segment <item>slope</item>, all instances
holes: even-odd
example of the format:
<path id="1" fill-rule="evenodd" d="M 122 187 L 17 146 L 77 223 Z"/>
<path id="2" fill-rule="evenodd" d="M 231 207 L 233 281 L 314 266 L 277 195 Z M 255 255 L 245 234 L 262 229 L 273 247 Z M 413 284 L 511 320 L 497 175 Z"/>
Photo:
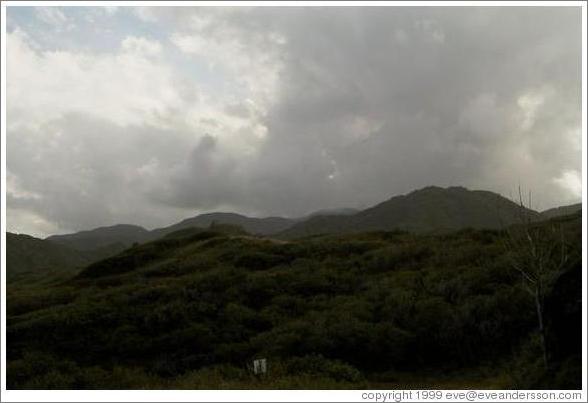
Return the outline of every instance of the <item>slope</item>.
<path id="1" fill-rule="evenodd" d="M 99 248 L 111 247 L 118 248 L 118 251 L 130 246 L 136 242 L 144 242 L 151 239 L 150 232 L 139 226 L 124 224 L 120 224 L 112 226 L 102 227 L 86 231 L 63 235 L 54 235 L 45 239 L 81 251 L 95 250 Z"/>
<path id="2" fill-rule="evenodd" d="M 207 231 L 140 244 L 115 257 L 93 264 L 67 282 L 9 298 L 7 323 L 8 357 L 7 381 L 10 388 L 84 388 L 213 389 L 217 388 L 308 389 L 388 388 L 407 378 L 416 389 L 460 384 L 461 388 L 557 388 L 562 377 L 557 374 L 542 378 L 541 384 L 530 384 L 538 377 L 523 378 L 528 384 L 518 384 L 517 375 L 535 371 L 533 343 L 536 326 L 534 306 L 506 258 L 500 231 L 467 230 L 434 236 L 394 232 L 381 232 L 320 237 L 289 242 Z M 267 357 L 271 373 L 259 380 L 246 369 L 255 357 Z M 562 363 L 567 387 L 580 385 L 582 373 Z M 574 236 L 569 241 L 578 257 L 581 244 Z M 576 228 L 580 227 L 579 215 L 563 221 Z"/>
<path id="3" fill-rule="evenodd" d="M 582 210 L 582 203 L 578 203 L 570 205 L 562 206 L 546 210 L 541 212 L 542 218 L 551 218 L 561 216 L 570 215 Z"/>
<path id="4" fill-rule="evenodd" d="M 37 276 L 56 271 L 67 272 L 80 268 L 91 262 L 92 256 L 51 241 L 35 238 L 31 236 L 11 233 L 6 233 L 6 261 L 7 279 L 10 281 L 20 277 L 32 275 Z"/>
<path id="5" fill-rule="evenodd" d="M 184 220 L 176 224 L 166 227 L 153 230 L 150 235 L 152 239 L 156 239 L 168 234 L 179 230 L 193 227 L 206 228 L 210 227 L 213 223 L 235 225 L 241 227 L 249 233 L 253 234 L 266 235 L 280 232 L 292 225 L 295 221 L 290 219 L 278 217 L 255 218 L 233 213 L 227 213 L 219 212 L 213 213 L 203 214 L 190 218 Z"/>
<path id="6" fill-rule="evenodd" d="M 394 197 L 373 207 L 349 216 L 318 216 L 297 224 L 279 234 L 280 238 L 293 238 L 324 233 L 347 233 L 380 230 L 403 230 L 419 233 L 444 232 L 465 228 L 488 229 L 496 229 L 520 221 L 521 213 L 534 219 L 540 218 L 539 213 L 526 209 L 522 209 L 515 203 L 495 193 L 487 191 L 471 191 L 462 187 L 441 188 L 432 186 L 417 190 L 405 195 Z"/>

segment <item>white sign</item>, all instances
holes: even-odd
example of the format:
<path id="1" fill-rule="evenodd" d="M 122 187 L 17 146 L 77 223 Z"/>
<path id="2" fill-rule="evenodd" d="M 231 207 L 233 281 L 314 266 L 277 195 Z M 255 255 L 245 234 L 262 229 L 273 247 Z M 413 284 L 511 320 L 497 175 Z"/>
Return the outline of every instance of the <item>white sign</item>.
<path id="1" fill-rule="evenodd" d="M 267 371 L 267 361 L 264 357 L 264 359 L 260 359 L 256 360 L 253 361 L 253 366 L 254 374 L 265 374 Z"/>

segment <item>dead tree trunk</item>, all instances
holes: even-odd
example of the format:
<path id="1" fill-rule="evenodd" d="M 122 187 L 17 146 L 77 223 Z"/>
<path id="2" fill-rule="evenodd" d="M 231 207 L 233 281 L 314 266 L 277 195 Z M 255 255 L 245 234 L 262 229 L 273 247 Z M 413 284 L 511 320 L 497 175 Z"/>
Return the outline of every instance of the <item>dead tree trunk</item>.
<path id="1" fill-rule="evenodd" d="M 532 223 L 522 197 L 521 191 L 519 186 L 520 223 L 515 227 L 507 227 L 506 234 L 505 248 L 510 260 L 511 266 L 521 274 L 524 289 L 532 296 L 535 307 L 542 352 L 542 358 L 545 369 L 549 369 L 549 358 L 544 317 L 544 309 L 543 302 L 552 280 L 561 272 L 568 260 L 568 254 L 561 226 L 557 228 L 552 223 L 536 225 Z"/>

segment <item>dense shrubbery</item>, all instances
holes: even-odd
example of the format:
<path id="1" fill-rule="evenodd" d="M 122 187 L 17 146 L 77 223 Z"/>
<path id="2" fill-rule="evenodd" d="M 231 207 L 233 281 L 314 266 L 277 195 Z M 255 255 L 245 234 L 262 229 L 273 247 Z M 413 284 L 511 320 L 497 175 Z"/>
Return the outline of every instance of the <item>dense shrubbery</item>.
<path id="1" fill-rule="evenodd" d="M 75 278 L 43 292 L 41 302 L 33 286 L 10 289 L 8 304 L 8 388 L 156 388 L 274 387 L 279 388 L 364 387 L 379 374 L 458 371 L 490 364 L 506 374 L 503 387 L 549 387 L 552 379 L 564 377 L 576 386 L 580 380 L 577 365 L 564 356 L 550 379 L 537 362 L 534 307 L 503 255 L 499 232 L 469 230 L 442 236 L 418 236 L 399 232 L 311 238 L 288 243 L 209 231 L 194 233 L 186 231 L 156 242 L 131 248 L 118 256 L 93 264 Z M 247 368 L 253 357 L 268 357 L 271 371 L 265 379 L 255 378 Z"/>

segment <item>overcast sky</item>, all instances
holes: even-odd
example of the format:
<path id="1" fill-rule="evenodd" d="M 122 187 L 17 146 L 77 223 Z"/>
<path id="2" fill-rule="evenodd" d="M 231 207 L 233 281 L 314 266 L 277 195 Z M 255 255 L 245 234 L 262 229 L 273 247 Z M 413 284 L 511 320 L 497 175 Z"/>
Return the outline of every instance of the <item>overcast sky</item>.
<path id="1" fill-rule="evenodd" d="M 240 8 L 8 7 L 7 34 L 7 230 L 41 236 L 121 223 L 137 224 L 153 229 L 202 212 L 233 211 L 256 216 L 276 215 L 299 216 L 321 208 L 348 207 L 362 208 L 427 185 L 458 185 L 512 195 L 519 184 L 533 193 L 533 207 L 540 210 L 581 200 L 581 8 L 489 8 L 281 8 Z"/>

